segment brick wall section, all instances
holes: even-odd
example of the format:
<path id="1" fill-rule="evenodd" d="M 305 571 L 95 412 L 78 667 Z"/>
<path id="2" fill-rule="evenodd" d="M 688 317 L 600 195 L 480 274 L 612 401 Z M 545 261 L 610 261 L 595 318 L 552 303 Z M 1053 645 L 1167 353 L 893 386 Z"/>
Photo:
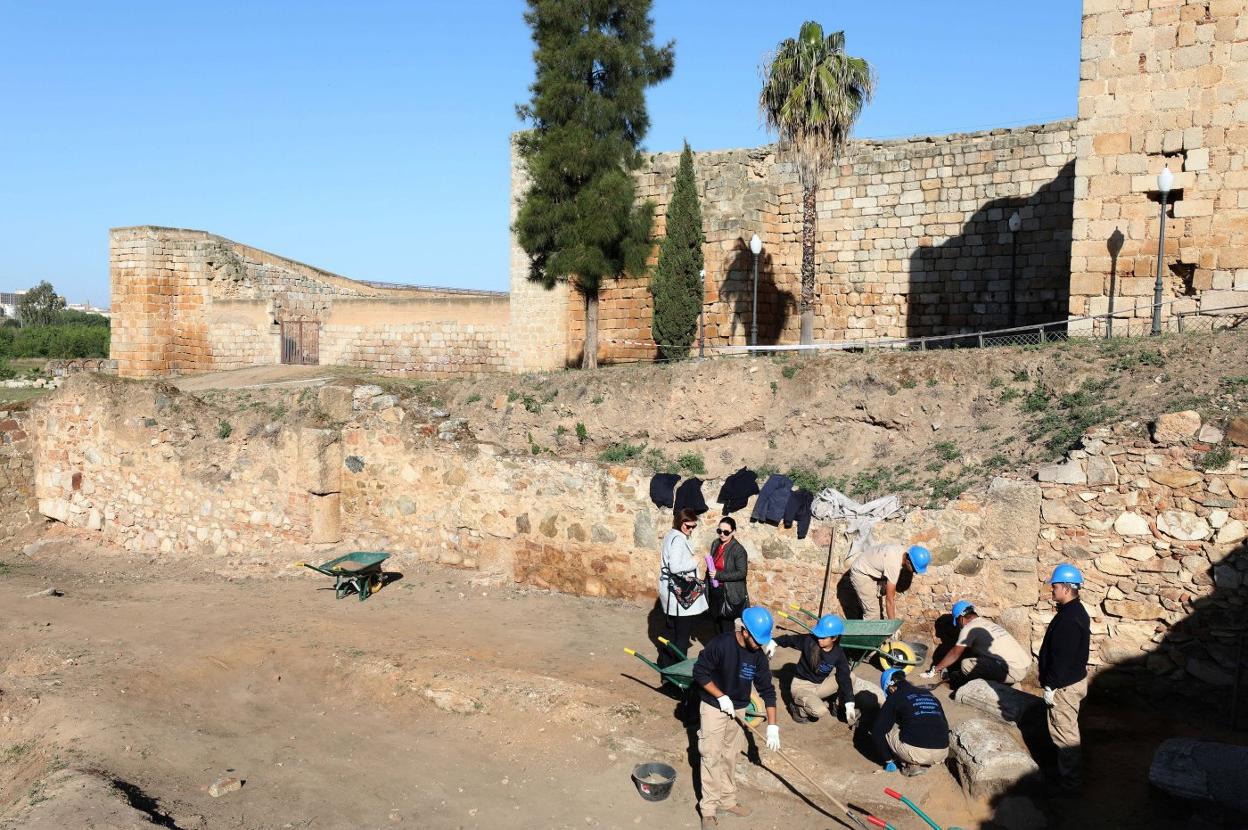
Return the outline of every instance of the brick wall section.
<path id="1" fill-rule="evenodd" d="M 17 406 L 11 405 L 0 409 L 0 541 L 17 533 L 38 515 L 35 497 L 34 440 L 30 433 L 31 416 L 25 405 Z"/>
<path id="2" fill-rule="evenodd" d="M 1248 141 L 1248 0 L 1171 0 L 1142 4 L 1133 0 L 1085 0 L 1083 21 L 1070 308 L 1072 315 L 1106 313 L 1112 289 L 1116 312 L 1150 317 L 1156 271 L 1159 222 L 1155 175 L 1168 163 L 1183 194 L 1168 211 L 1163 267 L 1164 301 L 1179 300 L 1162 311 L 1165 316 L 1178 311 L 1248 304 L 1248 171 L 1244 162 Z M 1116 232 L 1123 236 L 1115 263 L 1110 241 Z"/>
<path id="3" fill-rule="evenodd" d="M 451 321 L 369 326 L 357 325 L 326 325 L 322 333 L 323 362 L 362 367 L 383 374 L 438 379 L 505 371 L 508 342 L 506 327 L 466 324 Z"/>

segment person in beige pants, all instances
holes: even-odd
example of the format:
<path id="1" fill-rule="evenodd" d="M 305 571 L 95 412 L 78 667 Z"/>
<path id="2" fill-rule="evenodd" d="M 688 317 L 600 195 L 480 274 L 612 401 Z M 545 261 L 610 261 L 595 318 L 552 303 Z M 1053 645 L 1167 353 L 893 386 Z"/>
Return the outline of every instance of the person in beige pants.
<path id="1" fill-rule="evenodd" d="M 1090 642 L 1090 619 L 1079 598 L 1083 577 L 1074 565 L 1065 563 L 1057 566 L 1049 582 L 1057 610 L 1046 631 L 1038 656 L 1040 682 L 1044 689 L 1044 699 L 1048 707 L 1048 723 L 1050 735 L 1057 750 L 1058 787 L 1065 792 L 1075 793 L 1082 787 L 1082 748 L 1078 720 L 1080 705 L 1088 690 L 1087 668 Z"/>
<path id="2" fill-rule="evenodd" d="M 932 555 L 925 547 L 915 545 L 908 548 L 897 544 L 872 545 L 857 555 L 849 571 L 850 583 L 858 599 L 864 620 L 881 620 L 881 596 L 884 604 L 883 612 L 886 619 L 896 619 L 895 597 L 898 583 L 903 570 L 908 570 L 920 575 L 924 575 Z"/>
<path id="3" fill-rule="evenodd" d="M 939 662 L 921 676 L 927 680 L 957 665 L 958 669 L 949 680 L 956 687 L 979 678 L 1012 685 L 1023 681 L 1030 667 L 1031 658 L 1014 637 L 999 624 L 979 616 L 971 601 L 961 600 L 953 604 L 951 615 L 955 627 L 959 632 L 957 642 Z"/>

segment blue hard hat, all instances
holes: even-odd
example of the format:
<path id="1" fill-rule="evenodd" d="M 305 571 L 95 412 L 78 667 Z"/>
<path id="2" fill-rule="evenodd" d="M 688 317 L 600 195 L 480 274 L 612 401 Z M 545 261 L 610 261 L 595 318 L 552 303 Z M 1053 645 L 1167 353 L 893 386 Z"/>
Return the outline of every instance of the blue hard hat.
<path id="1" fill-rule="evenodd" d="M 896 680 L 904 679 L 904 669 L 895 668 L 891 668 L 884 671 L 881 675 L 880 683 L 883 690 L 887 694 L 889 686 Z"/>
<path id="2" fill-rule="evenodd" d="M 1084 582 L 1081 572 L 1073 564 L 1063 563 L 1057 566 L 1047 584 L 1066 583 L 1076 585 L 1080 585 Z"/>
<path id="3" fill-rule="evenodd" d="M 953 605 L 951 613 L 955 627 L 959 625 L 959 620 L 966 611 L 974 609 L 973 603 L 963 600 L 957 602 Z"/>
<path id="4" fill-rule="evenodd" d="M 820 618 L 812 630 L 812 634 L 818 638 L 838 637 L 842 635 L 845 628 L 844 621 L 838 616 L 829 614 Z"/>
<path id="5" fill-rule="evenodd" d="M 759 606 L 751 606 L 743 610 L 741 617 L 743 624 L 759 646 L 764 647 L 770 643 L 774 622 L 771 614 L 766 608 Z"/>
<path id="6" fill-rule="evenodd" d="M 915 545 L 910 547 L 907 552 L 914 569 L 917 574 L 924 575 L 931 560 L 931 553 L 927 548 L 919 545 Z"/>

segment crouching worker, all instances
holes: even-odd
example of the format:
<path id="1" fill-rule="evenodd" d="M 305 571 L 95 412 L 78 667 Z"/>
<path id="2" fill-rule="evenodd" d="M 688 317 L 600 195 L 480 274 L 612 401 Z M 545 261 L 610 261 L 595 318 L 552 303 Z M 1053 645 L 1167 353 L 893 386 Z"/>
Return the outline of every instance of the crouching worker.
<path id="1" fill-rule="evenodd" d="M 1030 666 L 1030 658 L 1015 638 L 997 623 L 978 616 L 972 602 L 963 600 L 955 603 L 952 608 L 953 624 L 960 632 L 957 641 L 944 658 L 921 676 L 929 679 L 957 664 L 959 673 L 951 680 L 955 686 L 980 678 L 1013 685 L 1024 680 Z"/>
<path id="2" fill-rule="evenodd" d="M 799 723 L 813 722 L 828 711 L 828 701 L 837 697 L 844 707 L 847 725 L 854 726 L 859 718 L 854 701 L 849 662 L 838 642 L 845 629 L 844 620 L 834 615 L 822 616 L 809 634 L 777 636 L 773 639 L 779 646 L 799 650 L 801 655 L 797 663 L 791 689 L 793 702 L 789 710 L 793 720 Z"/>
<path id="3" fill-rule="evenodd" d="M 746 749 L 745 725 L 736 721 L 746 712 L 753 686 L 765 704 L 767 721 L 766 742 L 769 749 L 776 750 L 780 747 L 779 730 L 776 720 L 776 695 L 765 649 L 772 641 L 773 618 L 763 607 L 748 607 L 741 613 L 742 628 L 712 638 L 701 651 L 693 669 L 693 677 L 700 689 L 700 714 L 699 745 L 702 795 L 699 803 L 702 830 L 718 827 L 717 813 L 724 812 L 743 818 L 753 811 L 737 801 L 737 789 L 734 774 L 737 755 Z"/>
<path id="4" fill-rule="evenodd" d="M 908 682 L 903 671 L 899 669 L 888 669 L 881 675 L 881 685 L 887 697 L 876 718 L 872 732 L 872 738 L 878 753 L 885 761 L 884 771 L 889 772 L 901 771 L 903 775 L 912 776 L 921 774 L 935 765 L 943 763 L 948 754 L 949 732 L 948 723 L 940 703 L 929 691 L 917 688 Z"/>

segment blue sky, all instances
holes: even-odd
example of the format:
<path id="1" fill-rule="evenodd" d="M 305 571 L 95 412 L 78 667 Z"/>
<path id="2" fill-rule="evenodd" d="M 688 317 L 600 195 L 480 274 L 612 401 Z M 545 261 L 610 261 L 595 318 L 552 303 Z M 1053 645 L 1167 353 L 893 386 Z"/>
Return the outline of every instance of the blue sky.
<path id="1" fill-rule="evenodd" d="M 521 126 L 513 113 L 532 79 L 531 46 L 520 0 L 454 2 L 177 2 L 0 0 L 0 290 L 51 280 L 71 301 L 108 302 L 107 228 L 152 223 L 207 230 L 355 278 L 506 290 L 507 284 L 509 175 L 507 134 Z M 878 70 L 878 93 L 855 130 L 860 137 L 895 137 L 1041 122 L 1075 115 L 1081 4 L 1078 0 L 1019 3 L 921 0 L 786 2 L 655 0 L 653 15 L 659 40 L 676 39 L 675 76 L 650 92 L 650 151 L 678 149 L 684 137 L 698 150 L 759 145 L 771 140 L 757 121 L 758 68 L 765 53 L 811 18 L 846 32 L 848 52 L 865 58 Z"/>

